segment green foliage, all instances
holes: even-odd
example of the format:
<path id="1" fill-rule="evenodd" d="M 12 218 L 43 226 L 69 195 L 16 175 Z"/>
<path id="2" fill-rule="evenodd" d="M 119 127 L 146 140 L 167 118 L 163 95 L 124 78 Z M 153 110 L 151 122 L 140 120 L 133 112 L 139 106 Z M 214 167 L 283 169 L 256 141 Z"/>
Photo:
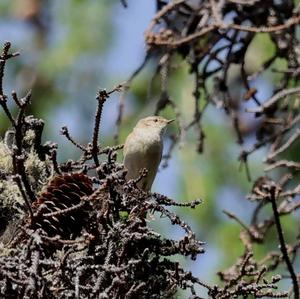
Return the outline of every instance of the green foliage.
<path id="1" fill-rule="evenodd" d="M 248 73 L 252 73 L 257 71 L 261 69 L 264 63 L 274 56 L 275 52 L 275 46 L 269 34 L 265 33 L 259 33 L 261 34 L 256 34 L 252 41 L 251 42 L 247 50 L 246 57 L 246 66 Z M 256 54 L 259 53 L 259 55 Z"/>

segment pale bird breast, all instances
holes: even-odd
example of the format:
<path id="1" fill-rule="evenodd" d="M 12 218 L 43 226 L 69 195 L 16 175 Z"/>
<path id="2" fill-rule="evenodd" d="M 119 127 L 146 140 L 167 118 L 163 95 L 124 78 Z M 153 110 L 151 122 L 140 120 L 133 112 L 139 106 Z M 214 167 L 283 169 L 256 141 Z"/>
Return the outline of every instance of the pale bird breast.
<path id="1" fill-rule="evenodd" d="M 138 178 L 140 169 L 146 168 L 148 172 L 147 176 L 140 181 L 138 185 L 141 189 L 146 190 L 150 190 L 154 179 L 162 156 L 163 144 L 161 138 L 158 134 L 137 134 L 140 132 L 134 131 L 127 138 L 124 147 L 124 164 L 128 171 L 127 175 L 127 179 L 134 178 Z"/>
<path id="2" fill-rule="evenodd" d="M 158 134 L 148 133 L 146 129 L 140 132 L 140 130 L 136 130 L 129 134 L 125 142 L 124 149 L 124 156 L 125 156 L 129 153 L 135 153 L 144 154 L 151 153 L 156 154 L 154 153 L 160 154 L 162 151 L 162 140 L 160 135 Z"/>
<path id="3" fill-rule="evenodd" d="M 161 159 L 162 152 L 163 148 L 162 141 L 158 138 L 152 138 L 148 139 L 149 136 L 138 136 L 132 132 L 127 138 L 124 147 L 124 163 L 127 168 L 138 168 L 140 169 L 144 167 L 150 170 L 149 168 L 157 168 L 158 165 Z"/>

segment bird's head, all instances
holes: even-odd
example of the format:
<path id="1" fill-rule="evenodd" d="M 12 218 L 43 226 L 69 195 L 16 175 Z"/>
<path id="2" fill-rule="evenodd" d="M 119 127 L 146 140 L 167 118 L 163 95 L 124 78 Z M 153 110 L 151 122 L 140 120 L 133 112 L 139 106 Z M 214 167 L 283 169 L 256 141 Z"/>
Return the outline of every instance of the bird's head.
<path id="1" fill-rule="evenodd" d="M 168 120 L 160 116 L 150 116 L 139 120 L 139 121 L 136 126 L 136 128 L 141 129 L 150 129 L 155 130 L 158 132 L 163 133 L 163 132 L 167 125 L 174 121 L 174 119 Z"/>

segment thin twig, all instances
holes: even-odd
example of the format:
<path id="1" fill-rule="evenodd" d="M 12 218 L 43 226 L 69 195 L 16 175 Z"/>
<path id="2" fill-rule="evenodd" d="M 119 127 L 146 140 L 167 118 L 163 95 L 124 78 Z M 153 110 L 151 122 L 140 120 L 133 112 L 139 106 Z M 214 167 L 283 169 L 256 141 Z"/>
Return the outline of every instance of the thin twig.
<path id="1" fill-rule="evenodd" d="M 257 113 L 262 113 L 264 112 L 276 103 L 280 99 L 292 94 L 296 94 L 300 93 L 300 87 L 295 87 L 297 88 L 291 88 L 280 91 L 274 95 L 260 106 L 259 107 L 251 108 L 246 109 L 246 112 Z"/>
<path id="2" fill-rule="evenodd" d="M 84 152 L 86 152 L 87 151 L 85 147 L 81 145 L 73 139 L 69 133 L 68 128 L 65 126 L 63 126 L 60 131 L 60 134 L 66 137 L 74 146 L 78 148 Z"/>
<path id="3" fill-rule="evenodd" d="M 99 165 L 98 152 L 98 140 L 100 125 L 101 118 L 103 106 L 105 102 L 109 95 L 108 94 L 105 90 L 99 90 L 96 98 L 98 103 L 95 117 L 95 121 L 93 133 L 92 144 L 92 155 L 96 166 L 97 168 L 100 164 Z"/>
<path id="4" fill-rule="evenodd" d="M 280 154 L 290 147 L 300 136 L 300 129 L 297 129 L 295 133 L 279 148 L 275 151 L 267 155 L 267 161 L 273 160 L 278 154 Z"/>
<path id="5" fill-rule="evenodd" d="M 297 171 L 300 170 L 300 163 L 292 161 L 284 160 L 279 160 L 281 161 L 277 161 L 268 166 L 264 168 L 264 171 L 267 172 L 279 167 L 285 167 L 297 170 Z"/>
<path id="6" fill-rule="evenodd" d="M 17 185 L 22 196 L 29 212 L 31 218 L 33 218 L 33 212 L 31 206 L 31 204 L 28 199 L 25 191 L 23 188 L 21 179 L 19 175 L 15 175 L 13 178 L 17 184 Z"/>
<path id="7" fill-rule="evenodd" d="M 270 194 L 269 199 L 271 201 L 273 212 L 275 222 L 277 230 L 278 237 L 280 244 L 280 249 L 282 253 L 283 257 L 284 260 L 290 273 L 293 284 L 294 294 L 294 299 L 299 299 L 299 287 L 296 274 L 295 273 L 293 266 L 289 258 L 283 234 L 283 232 L 280 220 L 280 216 L 277 208 L 276 199 L 277 187 L 274 185 L 272 186 L 271 186 L 269 194 Z"/>

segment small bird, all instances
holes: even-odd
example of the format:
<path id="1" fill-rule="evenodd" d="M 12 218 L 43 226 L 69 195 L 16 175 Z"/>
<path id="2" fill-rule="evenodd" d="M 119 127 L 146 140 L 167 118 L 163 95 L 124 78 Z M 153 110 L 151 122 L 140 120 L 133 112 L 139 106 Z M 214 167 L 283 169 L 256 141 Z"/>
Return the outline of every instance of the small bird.
<path id="1" fill-rule="evenodd" d="M 162 156 L 163 148 L 163 135 L 167 125 L 171 123 L 173 120 L 168 120 L 159 116 L 149 116 L 138 121 L 132 132 L 128 136 L 124 145 L 124 165 L 128 172 L 126 176 L 126 180 L 135 179 L 140 176 L 140 172 L 144 167 L 148 171 L 146 176 L 142 178 L 142 180 L 138 182 L 137 186 L 144 191 L 149 191 L 155 178 Z"/>

